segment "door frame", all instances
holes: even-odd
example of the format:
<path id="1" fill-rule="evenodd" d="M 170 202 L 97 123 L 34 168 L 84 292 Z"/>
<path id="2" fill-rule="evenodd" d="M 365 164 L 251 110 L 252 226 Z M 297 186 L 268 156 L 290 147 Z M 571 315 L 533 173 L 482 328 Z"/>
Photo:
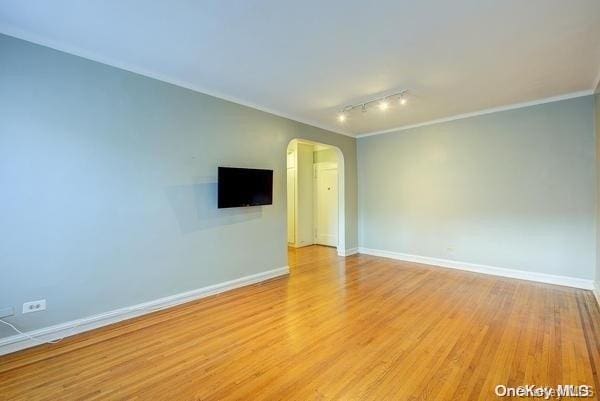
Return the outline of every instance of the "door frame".
<path id="1" fill-rule="evenodd" d="M 295 140 L 316 145 L 323 145 L 334 149 L 337 155 L 338 181 L 338 236 L 337 253 L 341 256 L 348 256 L 346 248 L 346 219 L 345 202 L 346 198 L 345 181 L 345 162 L 342 150 L 337 146 L 325 143 L 299 137 L 294 137 L 289 140 L 285 148 L 284 154 L 287 159 L 287 151 L 291 143 Z M 287 196 L 286 198 L 286 209 L 287 207 Z M 286 218 L 286 225 L 287 223 L 287 216 Z"/>

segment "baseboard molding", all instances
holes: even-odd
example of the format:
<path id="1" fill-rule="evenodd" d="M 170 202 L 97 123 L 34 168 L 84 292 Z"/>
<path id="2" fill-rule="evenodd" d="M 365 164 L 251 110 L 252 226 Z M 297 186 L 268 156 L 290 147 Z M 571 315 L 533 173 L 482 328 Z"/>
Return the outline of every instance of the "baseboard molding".
<path id="1" fill-rule="evenodd" d="M 429 265 L 456 269 L 485 274 L 512 278 L 558 285 L 579 288 L 589 290 L 594 289 L 593 280 L 584 279 L 572 277 L 547 274 L 542 273 L 519 270 L 470 263 L 429 257 L 407 254 L 369 248 L 359 247 L 359 253 L 405 261 Z"/>
<path id="2" fill-rule="evenodd" d="M 595 298 L 597 302 L 599 307 L 600 307 L 600 282 L 598 281 L 597 280 L 594 284 L 593 292 L 595 296 Z"/>
<path id="3" fill-rule="evenodd" d="M 241 287 L 257 283 L 277 277 L 289 274 L 289 266 L 275 269 L 216 284 L 131 306 L 47 327 L 27 332 L 27 334 L 43 341 L 50 341 L 74 335 L 132 318 L 206 297 Z M 0 339 L 0 356 L 35 346 L 39 344 L 23 335 L 19 334 Z"/>
<path id="4" fill-rule="evenodd" d="M 288 247 L 296 248 L 301 248 L 311 246 L 316 244 L 314 243 L 304 243 L 300 244 L 294 243 L 288 243 Z"/>
<path id="5" fill-rule="evenodd" d="M 355 254 L 359 253 L 359 249 L 357 248 L 352 248 L 343 250 L 338 249 L 338 255 L 344 257 L 350 256 Z"/>

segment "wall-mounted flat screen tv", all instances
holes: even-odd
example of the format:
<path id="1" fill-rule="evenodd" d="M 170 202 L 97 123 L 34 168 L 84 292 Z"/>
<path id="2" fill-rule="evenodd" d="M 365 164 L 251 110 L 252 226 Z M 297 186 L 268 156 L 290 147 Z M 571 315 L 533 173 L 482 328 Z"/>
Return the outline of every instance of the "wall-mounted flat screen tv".
<path id="1" fill-rule="evenodd" d="M 255 206 L 272 204 L 273 170 L 222 167 L 218 167 L 218 208 L 225 208 Z"/>

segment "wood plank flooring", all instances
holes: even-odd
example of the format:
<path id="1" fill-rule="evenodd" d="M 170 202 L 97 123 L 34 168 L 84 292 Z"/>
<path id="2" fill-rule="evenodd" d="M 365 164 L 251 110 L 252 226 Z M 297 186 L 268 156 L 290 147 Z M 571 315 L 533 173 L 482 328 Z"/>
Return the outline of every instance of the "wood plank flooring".
<path id="1" fill-rule="evenodd" d="M 0 357 L 0 400 L 10 400 L 334 400 L 494 400 L 494 386 L 585 384 L 600 390 L 600 312 L 591 292 L 587 291 L 426 266 L 361 255 L 341 259 L 332 248 L 314 246 L 290 251 L 291 276 L 253 285 L 73 337 L 53 346 L 47 345 Z"/>

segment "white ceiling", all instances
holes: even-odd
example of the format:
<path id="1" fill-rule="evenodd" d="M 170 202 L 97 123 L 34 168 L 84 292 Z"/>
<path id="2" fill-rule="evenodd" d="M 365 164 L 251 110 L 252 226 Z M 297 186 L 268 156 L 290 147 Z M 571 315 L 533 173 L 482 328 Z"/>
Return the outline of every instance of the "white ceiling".
<path id="1" fill-rule="evenodd" d="M 600 0 L 436 0 L 327 1 L 237 0 L 231 1 L 153 0 L 108 0 L 95 2 L 75 0 L 0 0 L 0 32 L 18 37 L 164 80 L 315 125 L 350 134 L 359 134 L 416 124 L 468 112 L 594 89 L 600 70 Z M 359 110 L 344 124 L 336 122 L 336 112 L 345 105 L 362 102 L 399 89 L 409 89 L 410 105 L 381 112 L 377 108 L 363 115 Z"/>

